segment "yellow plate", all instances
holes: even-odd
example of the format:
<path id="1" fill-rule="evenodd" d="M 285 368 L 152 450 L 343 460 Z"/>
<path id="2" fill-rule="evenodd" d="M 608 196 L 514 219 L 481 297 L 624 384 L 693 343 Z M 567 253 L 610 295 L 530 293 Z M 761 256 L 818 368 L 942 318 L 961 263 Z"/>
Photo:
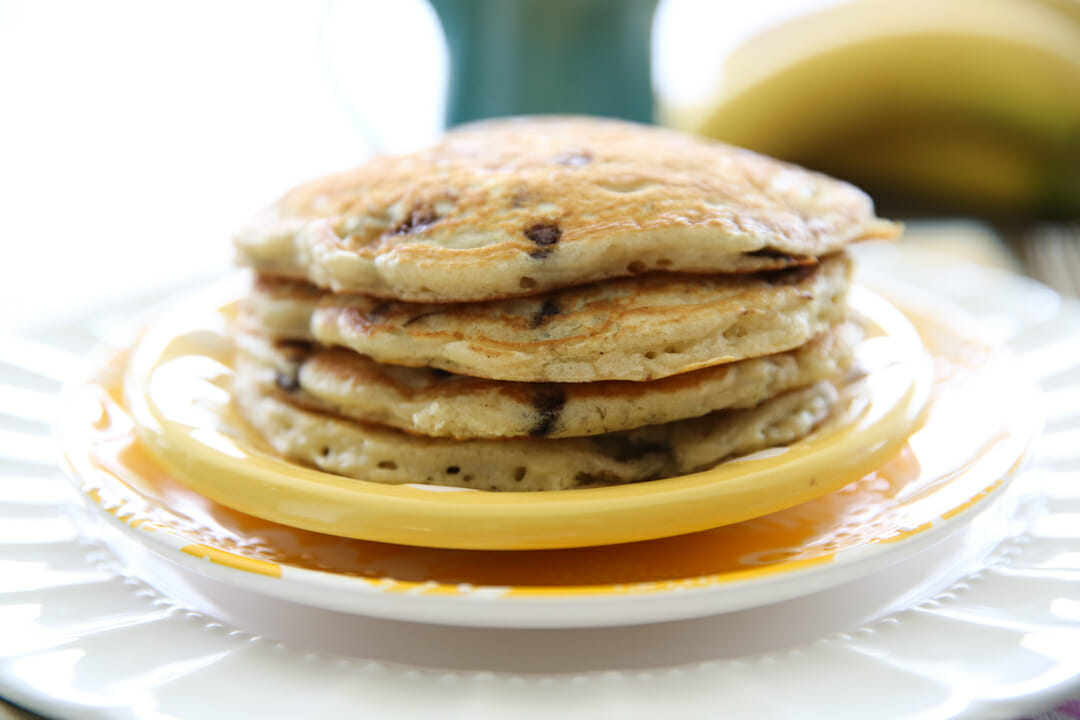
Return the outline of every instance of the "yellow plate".
<path id="1" fill-rule="evenodd" d="M 536 549 L 592 546 L 668 537 L 726 525 L 794 506 L 837 489 L 875 469 L 898 452 L 919 423 L 931 388 L 932 368 L 918 335 L 904 316 L 885 301 L 861 287 L 853 293 L 853 303 L 867 319 L 871 335 L 859 350 L 859 361 L 867 370 L 841 414 L 807 439 L 787 447 L 731 461 L 707 471 L 646 483 L 548 493 L 496 493 L 419 485 L 391 486 L 341 477 L 285 461 L 268 449 L 234 413 L 230 397 L 232 344 L 227 329 L 230 308 L 243 287 L 234 282 L 191 299 L 151 327 L 132 354 L 125 383 L 125 399 L 140 438 L 162 464 L 186 486 L 232 509 L 291 526 L 344 537 L 430 547 L 473 549 Z"/>

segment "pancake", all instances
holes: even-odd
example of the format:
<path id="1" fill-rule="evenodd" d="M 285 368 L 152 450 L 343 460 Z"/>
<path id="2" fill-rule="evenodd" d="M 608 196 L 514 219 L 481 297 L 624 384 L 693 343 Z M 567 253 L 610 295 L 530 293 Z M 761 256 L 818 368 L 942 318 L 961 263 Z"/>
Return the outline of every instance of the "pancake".
<path id="1" fill-rule="evenodd" d="M 263 273 L 305 280 L 329 290 L 411 301 L 440 302 L 480 301 L 528 295 L 554 289 L 651 271 L 702 273 L 747 273 L 807 264 L 860 240 L 897 237 L 900 227 L 875 217 L 871 200 L 862 191 L 838 180 L 741 149 L 663 129 L 610 120 L 583 118 L 518 118 L 482 122 L 447 133 L 439 144 L 409 156 L 378 158 L 356 169 L 300 185 L 264 211 L 233 238 L 239 262 Z"/>
<path id="2" fill-rule="evenodd" d="M 596 435 L 702 416 L 718 410 L 751 407 L 783 392 L 840 376 L 850 363 L 863 331 L 853 322 L 830 328 L 796 350 L 731 363 L 650 382 L 611 381 L 591 383 L 520 383 L 473 378 L 429 369 L 380 364 L 363 355 L 340 348 L 322 348 L 309 343 L 272 340 L 248 333 L 239 333 L 237 372 L 265 393 L 284 391 L 298 406 L 433 437 L 464 439 L 531 437 L 557 438 Z"/>
<path id="3" fill-rule="evenodd" d="M 242 303 L 246 323 L 256 326 L 261 333 L 280 339 L 307 341 L 314 339 L 311 330 L 311 321 L 320 301 L 326 293 L 318 288 L 305 282 L 266 276 L 257 276 L 253 279 L 252 288 Z"/>
<path id="4" fill-rule="evenodd" d="M 285 339 L 315 340 L 322 344 L 345 347 L 387 364 L 433 368 L 476 377 L 523 382 L 589 382 L 605 380 L 649 381 L 714 365 L 795 349 L 844 317 L 852 264 L 845 252 L 822 260 L 818 265 L 749 276 L 655 273 L 571 288 L 535 296 L 480 303 L 441 304 L 382 301 L 366 295 L 324 294 L 316 303 L 308 286 L 271 280 L 255 283 L 250 303 L 251 323 L 264 335 Z M 309 327 L 304 329 L 302 317 L 313 310 Z"/>
<path id="5" fill-rule="evenodd" d="M 500 491 L 558 490 L 659 479 L 706 468 L 728 458 L 791 443 L 807 435 L 826 418 L 839 397 L 836 388 L 827 381 L 789 392 L 749 409 L 720 412 L 698 418 L 586 438 L 485 440 L 451 440 L 414 435 L 375 424 L 362 423 L 306 409 L 292 403 L 285 393 L 267 392 L 245 375 L 235 375 L 233 393 L 240 412 L 277 453 L 291 460 L 348 477 L 388 484 L 420 483 Z"/>

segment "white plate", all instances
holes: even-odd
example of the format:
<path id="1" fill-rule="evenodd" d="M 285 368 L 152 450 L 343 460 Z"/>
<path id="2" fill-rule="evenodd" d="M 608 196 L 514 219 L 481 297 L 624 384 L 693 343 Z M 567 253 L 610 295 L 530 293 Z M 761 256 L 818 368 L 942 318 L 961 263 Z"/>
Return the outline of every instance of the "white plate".
<path id="1" fill-rule="evenodd" d="M 661 713 L 758 718 L 1011 717 L 1042 708 L 1076 691 L 1080 674 L 1080 450 L 1080 310 L 1037 285 L 1015 277 L 932 262 L 883 247 L 867 263 L 955 300 L 1013 342 L 1023 366 L 1051 390 L 1047 429 L 1026 472 L 1013 485 L 1015 503 L 1000 502 L 931 549 L 860 580 L 786 602 L 713 617 L 633 627 L 544 631 L 454 628 L 366 618 L 274 600 L 162 563 L 137 544 L 119 543 L 124 559 L 101 543 L 81 539 L 65 485 L 56 478 L 47 422 L 53 384 L 43 377 L 66 368 L 69 356 L 53 350 L 23 360 L 30 348 L 5 341 L 0 348 L 4 382 L 0 486 L 0 694 L 47 714 L 84 718 L 390 717 L 544 718 L 561 715 L 651 717 Z M 64 332 L 68 348 L 80 348 L 78 326 Z"/>

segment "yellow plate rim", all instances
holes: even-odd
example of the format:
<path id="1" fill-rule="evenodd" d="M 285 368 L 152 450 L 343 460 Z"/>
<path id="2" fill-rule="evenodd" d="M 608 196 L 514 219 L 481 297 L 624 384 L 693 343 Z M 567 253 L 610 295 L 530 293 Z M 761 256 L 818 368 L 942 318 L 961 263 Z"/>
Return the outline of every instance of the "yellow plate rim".
<path id="1" fill-rule="evenodd" d="M 609 544 L 659 538 L 716 527 L 786 508 L 835 490 L 872 470 L 900 449 L 924 412 L 932 383 L 932 367 L 916 331 L 901 312 L 865 288 L 853 288 L 854 303 L 891 337 L 900 338 L 910 355 L 879 372 L 902 376 L 886 385 L 885 397 L 875 397 L 863 414 L 850 424 L 820 431 L 784 450 L 782 463 L 769 457 L 769 452 L 731 461 L 702 472 L 643 483 L 548 493 L 499 493 L 414 486 L 394 486 L 346 478 L 297 465 L 247 447 L 241 453 L 229 452 L 230 438 L 202 427 L 197 435 L 162 431 L 171 420 L 147 398 L 145 387 L 166 346 L 196 310 L 217 307 L 223 297 L 237 297 L 234 283 L 198 294 L 150 328 L 134 352 L 125 381 L 127 402 L 145 444 L 186 486 L 222 504 L 262 518 L 313 531 L 382 542 L 465 549 L 543 549 Z M 268 472 L 252 472 L 252 459 Z M 821 467 L 844 469 L 823 475 Z M 329 518 L 328 506 L 338 515 Z"/>

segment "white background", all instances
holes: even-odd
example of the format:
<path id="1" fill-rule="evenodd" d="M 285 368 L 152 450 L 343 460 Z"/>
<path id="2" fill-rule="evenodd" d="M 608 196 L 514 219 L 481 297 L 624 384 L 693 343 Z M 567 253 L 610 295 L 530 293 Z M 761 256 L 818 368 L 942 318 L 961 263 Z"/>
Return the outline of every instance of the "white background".
<path id="1" fill-rule="evenodd" d="M 354 165 L 374 151 L 401 152 L 429 142 L 440 129 L 446 52 L 436 18 L 422 0 L 342 0 L 280 2 L 188 0 L 184 2 L 36 2 L 0 1 L 0 330 L 22 330 L 81 311 L 90 305 L 132 297 L 230 268 L 230 233 L 252 213 L 301 180 Z M 712 88 L 722 54 L 748 30 L 784 16 L 792 7 L 819 4 L 823 0 L 759 0 L 753 4 L 696 0 L 664 0 L 656 21 L 656 81 L 661 95 L 688 100 Z"/>

